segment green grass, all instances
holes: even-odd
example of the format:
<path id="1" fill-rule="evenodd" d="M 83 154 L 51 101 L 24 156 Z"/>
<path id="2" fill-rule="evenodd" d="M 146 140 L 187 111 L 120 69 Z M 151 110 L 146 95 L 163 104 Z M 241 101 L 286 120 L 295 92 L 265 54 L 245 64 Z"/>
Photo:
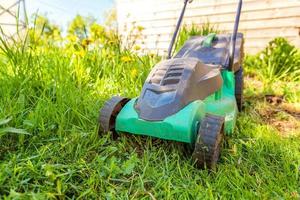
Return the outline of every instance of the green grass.
<path id="1" fill-rule="evenodd" d="M 13 46 L 4 47 L 6 41 L 2 41 L 2 49 L 0 65 L 0 195 L 5 199 L 117 199 L 263 199 L 300 199 L 300 138 L 298 133 L 293 136 L 282 137 L 273 126 L 265 122 L 263 116 L 257 111 L 267 103 L 262 98 L 258 98 L 261 94 L 250 82 L 246 82 L 246 109 L 239 116 L 235 133 L 227 138 L 217 171 L 200 170 L 193 167 L 191 159 L 184 151 L 183 145 L 177 143 L 122 134 L 117 140 L 112 140 L 110 134 L 98 135 L 98 111 L 106 99 L 113 95 L 121 95 L 131 97 L 137 96 L 150 69 L 160 59 L 152 55 L 140 57 L 134 53 L 122 50 L 109 44 L 100 49 L 88 51 L 68 46 L 64 48 L 46 44 L 42 45 L 13 43 Z"/>

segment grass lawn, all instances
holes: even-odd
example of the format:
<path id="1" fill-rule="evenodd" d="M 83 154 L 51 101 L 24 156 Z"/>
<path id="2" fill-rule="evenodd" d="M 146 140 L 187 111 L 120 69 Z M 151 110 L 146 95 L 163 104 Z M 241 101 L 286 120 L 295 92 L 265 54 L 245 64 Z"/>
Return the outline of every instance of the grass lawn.
<path id="1" fill-rule="evenodd" d="M 299 82 L 277 82 L 270 86 L 279 93 L 282 91 L 289 98 L 282 103 L 267 102 L 264 96 L 263 83 L 250 74 L 245 78 L 245 110 L 239 115 L 235 133 L 226 139 L 217 171 L 199 170 L 193 167 L 191 159 L 184 151 L 183 145 L 178 143 L 134 136 L 122 135 L 116 140 L 112 140 L 111 135 L 107 133 L 100 137 L 98 133 L 98 111 L 105 101 L 113 95 L 136 97 L 139 93 L 150 68 L 160 59 L 153 55 L 139 57 L 134 54 L 109 45 L 101 49 L 87 50 L 70 47 L 56 47 L 50 44 L 39 45 L 15 44 L 9 47 L 4 47 L 1 52 L 0 65 L 0 195 L 6 199 L 75 199 L 233 199 L 300 199 L 300 155 L 299 94 Z"/>

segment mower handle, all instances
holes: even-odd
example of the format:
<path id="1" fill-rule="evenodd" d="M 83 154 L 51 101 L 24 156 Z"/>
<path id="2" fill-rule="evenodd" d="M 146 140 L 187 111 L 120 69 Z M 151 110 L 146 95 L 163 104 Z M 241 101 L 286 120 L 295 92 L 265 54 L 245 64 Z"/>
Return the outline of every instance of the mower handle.
<path id="1" fill-rule="evenodd" d="M 233 71 L 234 59 L 235 53 L 236 41 L 238 29 L 240 18 L 241 11 L 242 7 L 242 0 L 239 0 L 239 3 L 237 9 L 235 21 L 233 32 L 231 36 L 230 50 L 229 63 L 228 69 L 229 71 Z"/>
<path id="2" fill-rule="evenodd" d="M 186 8 L 188 2 L 190 3 L 194 0 L 184 0 L 184 5 L 182 9 L 181 13 L 176 26 L 174 34 L 173 34 L 171 42 L 168 49 L 168 54 L 167 59 L 170 59 L 172 55 L 172 50 L 177 37 L 178 32 L 181 25 L 182 21 Z"/>
<path id="3" fill-rule="evenodd" d="M 235 21 L 233 33 L 231 37 L 230 51 L 229 62 L 229 71 L 232 71 L 233 69 L 235 52 L 236 40 L 238 29 L 240 18 L 241 11 L 242 7 L 242 0 L 239 0 Z M 168 49 L 168 54 L 167 59 L 170 59 L 172 55 L 172 51 L 175 41 L 177 37 L 178 32 L 181 25 L 184 14 L 186 9 L 187 3 L 190 3 L 194 0 L 184 0 L 184 5 L 177 23 L 174 34 L 173 34 L 171 42 Z"/>

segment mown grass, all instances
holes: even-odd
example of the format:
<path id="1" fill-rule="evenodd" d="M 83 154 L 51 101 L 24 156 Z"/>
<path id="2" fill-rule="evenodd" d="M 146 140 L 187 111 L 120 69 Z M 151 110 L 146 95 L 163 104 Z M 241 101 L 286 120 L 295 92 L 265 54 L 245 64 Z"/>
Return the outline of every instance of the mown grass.
<path id="1" fill-rule="evenodd" d="M 0 119 L 12 118 L 9 122 L 3 123 L 0 128 L 11 127 L 20 131 L 4 131 L 0 136 L 0 195 L 5 199 L 127 199 L 281 199 L 300 199 L 300 138 L 298 133 L 283 138 L 277 129 L 265 122 L 257 110 L 267 104 L 264 99 L 257 96 L 264 95 L 250 80 L 246 82 L 246 108 L 239 116 L 235 133 L 227 138 L 217 171 L 200 170 L 193 167 L 190 157 L 185 154 L 183 144 L 122 134 L 117 140 L 112 140 L 110 133 L 99 138 L 97 121 L 99 109 L 110 96 L 117 95 L 132 97 L 137 96 L 150 69 L 160 58 L 153 55 L 139 56 L 135 53 L 108 44 L 88 51 L 81 47 L 77 48 L 73 46 L 61 47 L 46 44 L 38 45 L 31 43 L 15 43 L 2 49 L 0 63 Z M 2 42 L 2 46 L 8 43 Z"/>

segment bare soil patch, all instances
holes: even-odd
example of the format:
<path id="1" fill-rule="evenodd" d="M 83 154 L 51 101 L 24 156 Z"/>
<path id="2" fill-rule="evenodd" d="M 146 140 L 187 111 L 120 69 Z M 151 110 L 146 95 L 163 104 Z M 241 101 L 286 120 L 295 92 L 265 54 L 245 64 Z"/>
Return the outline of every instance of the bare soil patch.
<path id="1" fill-rule="evenodd" d="M 263 105 L 265 106 L 260 106 L 257 110 L 263 121 L 275 128 L 279 131 L 282 136 L 285 136 L 296 135 L 300 134 L 300 104 L 298 103 L 285 103 L 283 98 L 282 96 L 278 96 L 266 95 L 266 102 L 268 103 Z"/>

